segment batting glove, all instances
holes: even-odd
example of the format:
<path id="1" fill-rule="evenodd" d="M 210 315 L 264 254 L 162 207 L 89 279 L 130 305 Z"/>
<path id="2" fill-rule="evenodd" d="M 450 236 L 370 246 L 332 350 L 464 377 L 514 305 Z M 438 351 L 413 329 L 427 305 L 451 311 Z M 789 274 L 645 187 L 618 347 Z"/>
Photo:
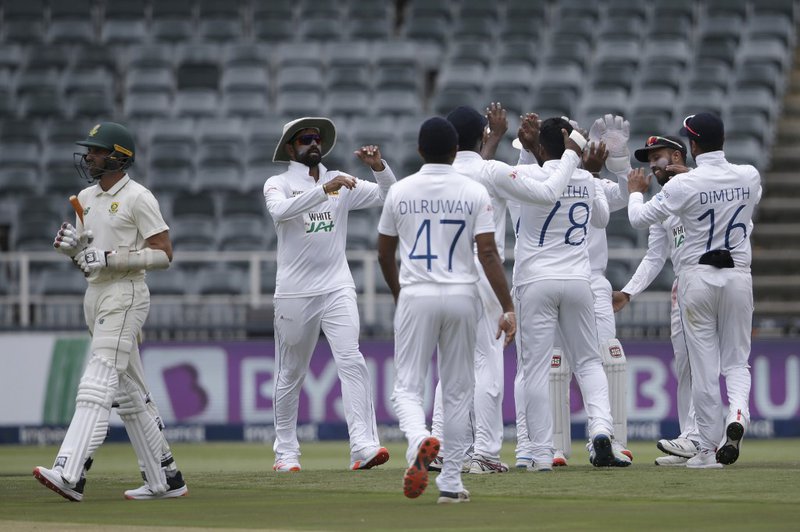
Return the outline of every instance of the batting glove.
<path id="1" fill-rule="evenodd" d="M 75 262 L 84 273 L 86 277 L 91 277 L 102 269 L 107 267 L 107 252 L 94 247 L 88 247 L 79 252 L 74 258 Z"/>
<path id="2" fill-rule="evenodd" d="M 597 119 L 590 128 L 589 135 L 590 141 L 595 143 L 604 142 L 609 152 L 609 156 L 606 162 L 606 166 L 610 172 L 617 174 L 622 173 L 627 173 L 630 169 L 630 151 L 628 145 L 630 134 L 630 123 L 621 116 L 615 115 L 607 114 L 602 118 Z"/>
<path id="3" fill-rule="evenodd" d="M 60 228 L 55 238 L 53 245 L 57 251 L 73 259 L 80 251 L 88 246 L 93 240 L 92 232 L 90 230 L 81 232 L 78 232 L 76 228 L 66 221 Z"/>

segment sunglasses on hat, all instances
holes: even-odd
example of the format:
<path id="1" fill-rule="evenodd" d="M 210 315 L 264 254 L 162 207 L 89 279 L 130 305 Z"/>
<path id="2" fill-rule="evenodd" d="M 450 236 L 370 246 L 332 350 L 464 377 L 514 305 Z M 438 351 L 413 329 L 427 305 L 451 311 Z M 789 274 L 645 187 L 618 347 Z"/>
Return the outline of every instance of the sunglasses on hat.
<path id="1" fill-rule="evenodd" d="M 659 136 L 650 136 L 646 141 L 646 147 L 650 147 L 659 143 L 660 142 L 666 143 L 674 147 L 679 150 L 683 151 L 685 148 L 678 143 L 672 140 Z"/>

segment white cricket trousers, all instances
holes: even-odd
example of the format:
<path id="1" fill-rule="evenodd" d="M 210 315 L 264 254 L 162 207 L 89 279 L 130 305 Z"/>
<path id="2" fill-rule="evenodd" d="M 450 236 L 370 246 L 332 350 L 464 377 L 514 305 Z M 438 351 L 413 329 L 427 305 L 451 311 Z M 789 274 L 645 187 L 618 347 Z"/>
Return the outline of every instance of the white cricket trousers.
<path id="1" fill-rule="evenodd" d="M 615 316 L 612 305 L 612 288 L 610 283 L 602 272 L 592 272 L 591 277 L 591 286 L 594 298 L 594 308 L 598 337 L 602 344 L 605 346 L 607 341 L 617 338 L 616 329 Z"/>
<path id="2" fill-rule="evenodd" d="M 395 380 L 392 403 L 401 428 L 408 441 L 407 460 L 410 465 L 415 458 L 419 444 L 431 434 L 427 428 L 423 400 L 427 371 L 432 358 L 434 349 L 438 348 L 438 369 L 442 390 L 443 435 L 448 447 L 441 473 L 435 481 L 440 491 L 459 492 L 464 489 L 461 479 L 462 461 L 472 440 L 469 418 L 473 400 L 475 379 L 474 356 L 477 323 L 481 313 L 477 287 L 473 284 L 432 284 L 425 283 L 403 287 L 399 297 L 395 317 Z"/>
<path id="3" fill-rule="evenodd" d="M 482 314 L 476 326 L 475 368 L 474 421 L 474 453 L 499 462 L 504 430 L 502 408 L 504 393 L 504 338 L 496 339 L 499 318 L 502 314 L 502 308 L 480 264 L 478 264 L 479 280 L 477 285 L 482 307 Z M 436 385 L 432 429 L 433 436 L 441 437 L 442 443 L 440 454 L 445 457 L 447 444 L 443 437 L 443 419 L 441 409 L 441 383 Z"/>
<path id="4" fill-rule="evenodd" d="M 273 448 L 278 459 L 299 458 L 300 451 L 297 435 L 297 422 L 300 393 L 321 329 L 330 345 L 341 383 L 344 411 L 349 433 L 351 457 L 362 450 L 379 446 L 371 386 L 367 366 L 358 344 L 360 324 L 354 288 L 343 288 L 328 294 L 301 298 L 278 298 L 274 299 L 275 313 L 276 372 L 273 401 L 276 434 Z"/>
<path id="5" fill-rule="evenodd" d="M 672 287 L 671 328 L 671 339 L 674 355 L 675 371 L 677 382 L 677 408 L 680 428 L 681 432 L 680 437 L 690 439 L 694 441 L 699 441 L 695 419 L 691 387 L 692 379 L 687 349 L 682 326 L 679 307 L 677 301 L 678 279 L 676 278 Z"/>
<path id="6" fill-rule="evenodd" d="M 592 289 L 588 280 L 572 279 L 568 280 L 541 280 L 516 287 L 514 293 L 519 329 L 517 337 L 517 348 L 522 366 L 523 380 L 524 409 L 534 462 L 551 464 L 553 457 L 552 437 L 553 425 L 549 387 L 549 374 L 556 326 L 560 327 L 565 355 L 580 387 L 587 415 L 590 438 L 600 433 L 613 435 L 613 423 L 610 410 L 607 379 L 603 367 L 597 336 Z"/>
<path id="7" fill-rule="evenodd" d="M 724 438 L 725 418 L 719 383 L 720 373 L 725 377 L 730 411 L 734 415 L 740 411 L 746 428 L 749 421 L 749 397 L 751 382 L 748 361 L 750 355 L 753 306 L 752 281 L 750 273 L 736 269 L 718 269 L 712 266 L 700 265 L 690 271 L 682 272 L 678 289 L 678 300 L 691 370 L 692 394 L 701 448 L 715 450 Z"/>

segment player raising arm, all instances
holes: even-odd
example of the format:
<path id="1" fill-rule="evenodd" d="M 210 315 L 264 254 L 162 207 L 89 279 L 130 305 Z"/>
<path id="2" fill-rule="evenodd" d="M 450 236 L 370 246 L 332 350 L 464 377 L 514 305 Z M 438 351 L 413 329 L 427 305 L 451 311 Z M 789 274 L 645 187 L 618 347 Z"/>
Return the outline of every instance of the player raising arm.
<path id="1" fill-rule="evenodd" d="M 439 442 L 427 429 L 423 406 L 424 381 L 434 349 L 438 348 L 438 362 L 442 393 L 444 432 L 449 451 L 436 482 L 440 492 L 438 503 L 468 502 L 470 497 L 461 480 L 462 459 L 472 441 L 469 418 L 474 392 L 474 355 L 477 323 L 481 312 L 477 284 L 479 277 L 473 257 L 473 242 L 477 243 L 479 260 L 501 309 L 494 317 L 497 339 L 505 332 L 505 345 L 514 339 L 516 320 L 501 262 L 494 241 L 493 207 L 485 188 L 452 169 L 459 138 L 452 124 L 441 118 L 430 118 L 421 125 L 419 136 L 419 151 L 425 163 L 419 171 L 391 187 L 379 224 L 378 254 L 383 275 L 397 302 L 395 321 L 395 381 L 392 402 L 408 444 L 406 456 L 409 466 L 404 477 L 404 494 L 410 498 L 418 497 L 428 484 L 428 464 L 438 455 Z M 398 273 L 395 256 L 399 246 L 401 267 Z"/>

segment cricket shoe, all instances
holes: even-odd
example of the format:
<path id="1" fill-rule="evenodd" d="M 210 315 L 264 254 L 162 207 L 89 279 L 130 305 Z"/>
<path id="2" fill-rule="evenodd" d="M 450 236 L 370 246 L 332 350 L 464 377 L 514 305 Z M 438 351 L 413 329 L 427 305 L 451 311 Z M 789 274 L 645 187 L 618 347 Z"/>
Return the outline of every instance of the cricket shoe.
<path id="1" fill-rule="evenodd" d="M 672 455 L 668 455 L 666 456 L 662 456 L 655 459 L 655 466 L 676 467 L 685 467 L 689 459 L 684 457 Z"/>
<path id="2" fill-rule="evenodd" d="M 129 500 L 152 500 L 176 498 L 188 495 L 188 487 L 183 479 L 179 470 L 171 477 L 167 477 L 167 490 L 162 493 L 153 492 L 149 487 L 147 483 L 137 489 L 127 490 L 124 493 L 124 497 Z"/>
<path id="3" fill-rule="evenodd" d="M 726 426 L 726 442 L 716 451 L 716 461 L 722 464 L 729 465 L 735 463 L 739 456 L 739 449 L 744 433 L 744 428 L 743 424 L 737 421 L 733 421 Z"/>
<path id="4" fill-rule="evenodd" d="M 530 467 L 533 463 L 533 458 L 524 456 L 518 456 L 515 463 L 515 467 L 519 469 L 526 469 Z"/>
<path id="5" fill-rule="evenodd" d="M 628 467 L 632 462 L 628 456 L 615 449 L 610 436 L 601 433 L 595 436 L 587 446 L 590 453 L 590 463 L 596 467 Z"/>
<path id="6" fill-rule="evenodd" d="M 69 500 L 75 502 L 80 502 L 83 497 L 83 493 L 86 481 L 85 477 L 82 476 L 74 487 L 68 484 L 61 475 L 59 470 L 53 470 L 45 468 L 41 466 L 37 466 L 33 471 L 33 475 L 41 484 Z"/>
<path id="7" fill-rule="evenodd" d="M 468 473 L 475 474 L 505 473 L 509 471 L 508 465 L 499 461 L 491 460 L 480 454 L 475 454 L 471 460 L 471 464 Z"/>
<path id="8" fill-rule="evenodd" d="M 419 445 L 415 459 L 411 466 L 407 469 L 404 475 L 404 495 L 408 498 L 417 498 L 423 493 L 428 483 L 428 466 L 437 456 L 440 448 L 440 444 L 437 438 L 431 436 L 424 439 Z"/>
<path id="9" fill-rule="evenodd" d="M 363 470 L 372 468 L 386 463 L 390 458 L 388 450 L 384 447 L 380 447 L 365 453 L 361 453 L 351 462 L 350 467 L 351 470 Z"/>
<path id="10" fill-rule="evenodd" d="M 465 489 L 459 492 L 452 492 L 440 491 L 439 497 L 437 500 L 437 504 L 452 504 L 465 503 L 470 502 L 470 493 Z"/>
<path id="11" fill-rule="evenodd" d="M 697 454 L 698 450 L 698 444 L 695 442 L 687 438 L 677 438 L 671 440 L 663 439 L 659 440 L 657 444 L 658 449 L 667 454 L 679 457 L 690 458 Z"/>
<path id="12" fill-rule="evenodd" d="M 441 456 L 437 456 L 428 466 L 428 471 L 431 472 L 441 472 L 441 471 L 443 467 L 443 459 Z"/>
<path id="13" fill-rule="evenodd" d="M 633 457 L 631 451 L 627 449 L 616 439 L 612 439 L 612 445 L 616 454 L 621 454 L 627 457 L 632 463 Z"/>
<path id="14" fill-rule="evenodd" d="M 285 458 L 276 460 L 273 466 L 273 470 L 277 472 L 297 472 L 301 471 L 301 467 L 299 463 L 296 458 Z"/>
<path id="15" fill-rule="evenodd" d="M 557 450 L 554 453 L 554 457 L 552 463 L 552 467 L 565 467 L 568 465 L 567 460 L 563 451 Z"/>
<path id="16" fill-rule="evenodd" d="M 714 451 L 707 449 L 702 449 L 693 457 L 687 460 L 686 465 L 687 468 L 696 469 L 716 469 L 723 468 L 723 464 L 717 462 L 717 460 Z"/>
<path id="17" fill-rule="evenodd" d="M 552 461 L 546 461 L 536 462 L 535 459 L 527 469 L 527 471 L 532 472 L 540 472 L 538 473 L 547 472 L 552 472 L 553 470 Z"/>

